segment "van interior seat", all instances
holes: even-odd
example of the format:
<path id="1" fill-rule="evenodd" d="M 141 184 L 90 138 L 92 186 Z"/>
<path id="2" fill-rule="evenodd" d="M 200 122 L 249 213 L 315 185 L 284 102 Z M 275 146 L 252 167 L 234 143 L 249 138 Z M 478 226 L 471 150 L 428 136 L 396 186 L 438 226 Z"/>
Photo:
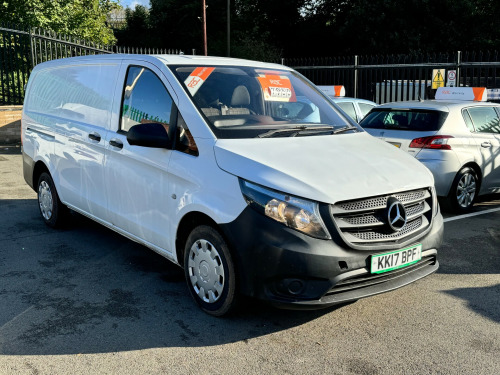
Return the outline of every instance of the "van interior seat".
<path id="1" fill-rule="evenodd" d="M 228 115 L 239 115 L 252 114 L 249 108 L 250 104 L 250 95 L 248 90 L 244 85 L 239 85 L 234 89 L 231 100 L 230 106 L 225 113 Z"/>
<path id="2" fill-rule="evenodd" d="M 205 116 L 209 117 L 213 116 L 217 116 L 221 115 L 221 111 L 217 108 L 209 107 L 205 107 L 207 108 L 201 108 L 201 109 Z"/>

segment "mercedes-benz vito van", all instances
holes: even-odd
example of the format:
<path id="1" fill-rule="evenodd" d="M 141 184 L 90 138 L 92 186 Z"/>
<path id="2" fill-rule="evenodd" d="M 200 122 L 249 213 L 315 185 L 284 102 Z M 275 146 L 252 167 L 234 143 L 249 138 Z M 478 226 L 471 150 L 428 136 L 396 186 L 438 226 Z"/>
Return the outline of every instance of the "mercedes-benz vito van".
<path id="1" fill-rule="evenodd" d="M 327 97 L 299 73 L 284 66 L 237 59 L 163 55 L 155 56 L 118 54 L 61 59 L 36 65 L 29 79 L 23 111 L 22 126 L 24 180 L 37 192 L 41 215 L 46 224 L 55 228 L 63 222 L 70 208 L 155 251 L 184 268 L 189 291 L 199 306 L 208 313 L 219 317 L 234 309 L 240 296 L 251 296 L 294 308 L 317 308 L 350 301 L 398 288 L 438 270 L 437 250 L 442 240 L 443 222 L 436 199 L 432 174 L 414 158 L 364 132 L 356 123 L 345 117 Z"/>

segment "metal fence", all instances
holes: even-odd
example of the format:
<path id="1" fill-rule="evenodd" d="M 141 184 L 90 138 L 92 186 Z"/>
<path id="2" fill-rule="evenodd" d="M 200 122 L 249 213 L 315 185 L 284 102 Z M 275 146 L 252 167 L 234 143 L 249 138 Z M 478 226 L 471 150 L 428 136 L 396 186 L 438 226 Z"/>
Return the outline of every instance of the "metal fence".
<path id="1" fill-rule="evenodd" d="M 456 70 L 456 86 L 466 86 L 494 88 L 500 88 L 500 56 L 498 51 L 488 52 L 459 52 L 410 55 L 371 56 L 360 56 L 321 58 L 284 58 L 281 63 L 292 67 L 299 71 L 317 85 L 344 85 L 346 89 L 346 95 L 375 101 L 380 104 L 386 102 L 424 99 L 433 97 L 432 82 L 432 73 L 434 69 Z"/>
<path id="2" fill-rule="evenodd" d="M 105 46 L 68 36 L 57 34 L 51 31 L 37 28 L 22 28 L 4 27 L 0 24 L 0 105 L 14 105 L 23 103 L 24 95 L 24 89 L 30 73 L 34 66 L 42 62 L 60 58 L 98 54 L 121 53 L 154 54 L 182 54 L 182 50 L 123 47 L 115 46 Z"/>
<path id="3" fill-rule="evenodd" d="M 457 74 L 456 80 L 457 86 L 477 86 L 491 88 L 500 88 L 500 56 L 498 52 L 458 52 L 448 53 L 377 56 L 357 56 L 318 58 L 283 58 L 282 64 L 294 67 L 317 85 L 345 85 L 346 95 L 371 100 L 380 103 L 395 101 L 423 99 L 432 97 L 433 93 L 431 89 L 433 69 L 455 70 Z M 112 53 L 165 54 L 180 54 L 181 50 L 103 46 L 36 28 L 3 27 L 0 24 L 0 105 L 23 103 L 25 85 L 31 71 L 36 64 L 52 59 L 93 54 Z"/>

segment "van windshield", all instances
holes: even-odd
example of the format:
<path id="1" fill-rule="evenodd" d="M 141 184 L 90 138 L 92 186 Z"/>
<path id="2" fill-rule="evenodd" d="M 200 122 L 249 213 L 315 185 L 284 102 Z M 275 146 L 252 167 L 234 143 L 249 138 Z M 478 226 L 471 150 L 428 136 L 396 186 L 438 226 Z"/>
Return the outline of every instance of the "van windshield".
<path id="1" fill-rule="evenodd" d="M 212 130 L 218 138 L 286 137 L 291 136 L 327 135 L 340 132 L 339 129 L 358 130 L 355 125 L 338 112 L 328 99 L 309 82 L 297 73 L 292 71 L 236 66 L 191 66 L 169 66 L 207 120 Z"/>
<path id="2" fill-rule="evenodd" d="M 375 108 L 359 123 L 363 128 L 403 130 L 410 131 L 436 131 L 440 129 L 449 113 L 435 110 L 413 109 L 399 109 Z"/>

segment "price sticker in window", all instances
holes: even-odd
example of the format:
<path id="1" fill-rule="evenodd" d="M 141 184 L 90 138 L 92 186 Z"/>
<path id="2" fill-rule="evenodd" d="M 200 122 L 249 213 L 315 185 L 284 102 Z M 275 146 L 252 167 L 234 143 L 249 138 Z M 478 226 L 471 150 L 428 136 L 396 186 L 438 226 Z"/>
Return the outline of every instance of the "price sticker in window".
<path id="1" fill-rule="evenodd" d="M 193 97 L 199 89 L 210 75 L 215 68 L 213 67 L 197 67 L 187 78 L 184 82 L 188 90 Z"/>
<path id="2" fill-rule="evenodd" d="M 296 96 L 291 82 L 288 77 L 284 76 L 275 75 L 271 75 L 265 74 L 258 77 L 259 82 L 262 88 L 264 95 L 264 100 L 269 101 L 296 102 Z"/>

